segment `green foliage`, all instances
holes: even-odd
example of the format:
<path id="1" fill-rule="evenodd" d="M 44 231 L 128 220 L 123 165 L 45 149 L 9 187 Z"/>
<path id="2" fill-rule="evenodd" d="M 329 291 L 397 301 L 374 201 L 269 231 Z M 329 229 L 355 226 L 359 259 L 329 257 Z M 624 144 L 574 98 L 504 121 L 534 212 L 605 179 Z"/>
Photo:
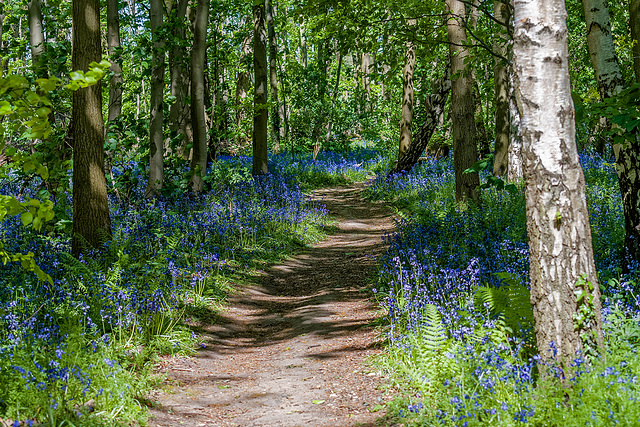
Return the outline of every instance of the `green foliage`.
<path id="1" fill-rule="evenodd" d="M 533 313 L 530 298 L 530 290 L 513 274 L 504 272 L 494 274 L 505 283 L 502 287 L 495 287 L 488 285 L 476 288 L 474 302 L 478 311 L 487 310 L 490 316 L 497 321 L 496 331 L 506 337 L 522 337 L 531 356 L 537 352 L 533 330 L 534 324 Z"/>

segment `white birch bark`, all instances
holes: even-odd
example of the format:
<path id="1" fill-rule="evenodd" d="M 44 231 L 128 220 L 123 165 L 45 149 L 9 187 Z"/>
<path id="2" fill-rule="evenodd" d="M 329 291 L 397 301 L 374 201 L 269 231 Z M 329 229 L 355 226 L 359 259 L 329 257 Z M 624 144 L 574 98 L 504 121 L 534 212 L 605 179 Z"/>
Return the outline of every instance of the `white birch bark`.
<path id="1" fill-rule="evenodd" d="M 520 112 L 526 192 L 527 227 L 529 238 L 531 293 L 538 349 L 544 361 L 556 355 L 564 368 L 568 369 L 577 352 L 599 348 L 602 344 L 600 295 L 594 261 L 583 174 L 579 161 L 575 139 L 574 107 L 571 95 L 568 68 L 568 33 L 566 23 L 567 14 L 563 0 L 515 0 L 514 62 L 516 81 L 516 96 Z M 579 304 L 576 295 L 576 285 L 582 277 L 592 284 L 592 291 L 587 287 L 589 306 L 593 319 L 577 327 L 574 318 L 578 312 Z"/>

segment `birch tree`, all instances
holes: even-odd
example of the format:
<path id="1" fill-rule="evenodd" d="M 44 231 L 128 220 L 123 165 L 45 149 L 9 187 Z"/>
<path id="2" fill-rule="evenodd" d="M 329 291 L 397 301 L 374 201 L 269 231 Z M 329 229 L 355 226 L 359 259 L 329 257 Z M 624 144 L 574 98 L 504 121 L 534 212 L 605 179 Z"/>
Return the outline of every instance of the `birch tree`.
<path id="1" fill-rule="evenodd" d="M 614 97 L 624 88 L 624 83 L 611 33 L 611 26 L 608 6 L 604 0 L 583 0 L 587 32 L 587 38 L 588 48 L 594 70 L 599 91 L 602 99 Z M 616 167 L 622 199 L 625 224 L 625 244 L 622 262 L 623 271 L 627 271 L 632 263 L 640 263 L 640 145 L 626 141 L 614 144 L 613 149 L 616 160 Z"/>
<path id="2" fill-rule="evenodd" d="M 567 13 L 563 0 L 515 0 L 514 62 L 516 81 L 516 95 L 521 115 L 521 128 L 526 188 L 527 229 L 529 238 L 531 297 L 534 315 L 537 344 L 543 361 L 555 356 L 563 368 L 570 369 L 570 364 L 578 352 L 597 352 L 602 345 L 601 312 L 600 294 L 594 261 L 590 227 L 587 209 L 584 176 L 579 161 L 575 138 L 574 106 L 571 95 L 568 67 L 568 32 L 566 24 Z"/>

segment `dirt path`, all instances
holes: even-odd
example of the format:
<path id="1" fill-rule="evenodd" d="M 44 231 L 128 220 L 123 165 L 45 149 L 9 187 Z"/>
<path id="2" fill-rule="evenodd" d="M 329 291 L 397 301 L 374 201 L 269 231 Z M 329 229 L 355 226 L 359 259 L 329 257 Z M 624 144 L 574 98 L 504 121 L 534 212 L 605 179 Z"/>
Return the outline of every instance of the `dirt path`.
<path id="1" fill-rule="evenodd" d="M 162 368 L 168 375 L 165 389 L 151 397 L 160 404 L 152 412 L 151 426 L 329 426 L 372 425 L 384 413 L 369 411 L 384 399 L 382 390 L 377 389 L 381 382 L 379 374 L 367 370 L 363 363 L 365 358 L 381 351 L 379 338 L 370 323 L 376 318 L 375 307 L 364 290 L 376 257 L 384 248 L 381 237 L 393 229 L 393 218 L 383 205 L 363 201 L 360 195 L 364 184 L 357 184 L 349 187 L 327 189 L 316 192 L 316 198 L 326 204 L 331 214 L 339 223 L 337 232 L 294 258 L 264 272 L 260 286 L 249 287 L 231 299 L 229 309 L 221 314 L 215 324 L 207 326 L 207 347 L 192 358 L 173 358 L 165 361 Z"/>

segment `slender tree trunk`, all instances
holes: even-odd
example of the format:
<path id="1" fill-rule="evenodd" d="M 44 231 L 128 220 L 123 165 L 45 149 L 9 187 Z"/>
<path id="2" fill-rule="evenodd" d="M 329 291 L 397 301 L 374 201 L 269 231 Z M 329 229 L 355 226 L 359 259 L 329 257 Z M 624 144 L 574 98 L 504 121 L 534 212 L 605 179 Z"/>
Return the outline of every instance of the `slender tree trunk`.
<path id="1" fill-rule="evenodd" d="M 414 88 L 413 79 L 416 62 L 416 47 L 414 41 L 408 41 L 406 44 L 405 63 L 402 75 L 403 90 L 402 109 L 400 127 L 400 137 L 398 155 L 398 160 L 402 158 L 411 145 L 413 117 L 414 109 Z M 408 25 L 414 27 L 417 22 L 416 18 L 408 21 Z"/>
<path id="2" fill-rule="evenodd" d="M 361 57 L 361 61 L 362 85 L 364 92 L 363 107 L 363 111 L 369 114 L 372 110 L 371 83 L 370 85 L 370 70 L 372 63 L 372 59 L 370 53 L 363 53 Z"/>
<path id="3" fill-rule="evenodd" d="M 117 49 L 121 48 L 120 33 L 118 0 L 107 0 L 107 35 L 108 53 L 110 57 L 111 66 L 110 68 L 113 73 L 110 83 L 108 114 L 108 123 L 113 121 L 121 114 L 122 106 L 122 87 L 123 81 L 121 63 L 120 57 L 114 58 Z"/>
<path id="4" fill-rule="evenodd" d="M 312 132 L 312 138 L 315 142 L 312 157 L 315 161 L 322 147 L 322 143 L 321 130 L 325 122 L 325 112 L 326 108 L 325 103 L 325 97 L 328 83 L 327 72 L 329 61 L 329 43 L 328 38 L 320 41 L 316 47 L 318 67 L 320 73 L 320 77 L 317 81 L 317 85 L 318 99 L 322 108 L 323 114 L 317 115 Z"/>
<path id="5" fill-rule="evenodd" d="M 326 142 L 328 145 L 332 134 L 333 118 L 333 114 L 335 110 L 339 88 L 343 58 L 343 57 L 340 51 L 338 51 L 338 64 L 336 74 L 336 80 L 332 100 L 332 105 L 331 110 L 329 115 L 329 119 L 327 127 Z"/>
<path id="6" fill-rule="evenodd" d="M 465 4 L 460 0 L 446 0 L 447 9 L 449 14 L 447 25 L 452 82 L 452 91 L 451 110 L 453 133 L 454 164 L 456 185 L 456 200 L 460 203 L 465 204 L 470 201 L 476 204 L 480 204 L 479 177 L 476 173 L 465 174 L 464 171 L 472 166 L 478 159 L 474 113 L 475 111 L 473 99 L 473 81 L 472 74 L 469 70 L 467 40 L 465 28 Z"/>
<path id="7" fill-rule="evenodd" d="M 236 108 L 236 127 L 238 151 L 241 152 L 248 146 L 248 138 L 242 129 L 246 116 L 244 103 L 251 83 L 251 79 L 248 69 L 248 60 L 251 54 L 251 49 L 252 33 L 248 31 L 242 43 L 242 51 L 240 61 L 242 69 L 238 72 L 235 96 Z"/>
<path id="8" fill-rule="evenodd" d="M 614 47 L 608 8 L 604 0 L 583 0 L 587 30 L 587 37 L 588 47 L 600 94 L 602 99 L 616 96 L 624 87 L 624 82 Z M 616 160 L 617 170 L 622 198 L 625 221 L 625 246 L 622 262 L 623 271 L 628 272 L 631 264 L 635 263 L 640 264 L 640 146 L 636 143 L 626 142 L 614 144 L 613 149 Z"/>
<path id="9" fill-rule="evenodd" d="M 524 178 L 522 150 L 522 138 L 520 132 L 520 113 L 517 107 L 515 88 L 515 78 L 512 67 L 509 67 L 509 108 L 510 128 L 508 154 L 508 181 L 513 182 L 517 182 Z"/>
<path id="10" fill-rule="evenodd" d="M 411 170 L 418 161 L 423 152 L 428 146 L 430 139 L 440 123 L 451 88 L 451 80 L 447 74 L 434 85 L 434 90 L 427 103 L 426 116 L 421 127 L 413 137 L 409 146 L 399 158 L 392 173 L 396 173 L 405 172 Z"/>
<path id="11" fill-rule="evenodd" d="M 308 55 L 307 40 L 305 34 L 304 21 L 300 26 L 299 32 L 300 42 L 300 62 L 303 68 L 307 69 L 308 65 Z"/>
<path id="12" fill-rule="evenodd" d="M 85 247 L 100 249 L 103 244 L 111 238 L 111 227 L 104 170 L 104 125 L 102 113 L 102 85 L 100 83 L 74 91 L 72 113 L 74 149 L 73 154 L 73 223 L 72 252 L 76 256 L 85 251 Z M 101 60 L 100 9 L 99 0 L 73 0 L 72 5 L 73 29 L 72 52 L 72 69 L 87 71 L 91 62 Z"/>
<path id="13" fill-rule="evenodd" d="M 162 25 L 163 17 L 163 5 L 162 0 L 151 0 L 150 17 L 150 26 L 152 33 L 153 44 L 150 98 L 150 133 L 149 142 L 150 146 L 149 163 L 149 179 L 145 195 L 147 197 L 156 197 L 163 184 L 163 163 L 164 151 L 163 128 L 163 100 L 164 78 L 165 58 L 164 43 L 158 33 L 158 29 Z"/>
<path id="14" fill-rule="evenodd" d="M 509 76 L 508 65 L 504 60 L 497 58 L 494 63 L 494 75 L 495 131 L 494 156 L 494 167 L 493 174 L 502 177 L 506 177 L 508 172 L 510 125 L 509 90 Z M 494 16 L 498 21 L 507 23 L 510 19 L 509 6 L 504 0 L 494 0 Z M 504 57 L 509 57 L 508 41 L 508 37 L 505 31 L 494 45 L 493 49 Z"/>
<path id="15" fill-rule="evenodd" d="M 280 109 L 278 97 L 277 57 L 277 41 L 274 24 L 275 10 L 271 0 L 266 0 L 265 4 L 269 51 L 269 78 L 271 93 L 272 112 L 271 116 L 273 148 L 274 154 L 280 150 L 280 125 L 282 121 L 280 114 Z"/>
<path id="16" fill-rule="evenodd" d="M 174 43 L 169 52 L 170 84 L 170 93 L 175 99 L 169 109 L 169 126 L 171 130 L 172 138 L 181 135 L 183 138 L 177 151 L 185 158 L 189 157 L 185 146 L 192 145 L 191 132 L 186 132 L 186 127 L 190 120 L 190 111 L 186 101 L 188 95 L 190 82 L 189 78 L 190 74 L 188 59 L 185 50 L 178 43 Z M 175 20 L 172 32 L 175 40 L 184 40 L 186 37 L 185 31 L 186 25 L 186 16 L 189 0 L 179 0 L 173 3 L 173 9 L 170 16 Z M 170 144 L 167 143 L 167 150 L 171 149 Z"/>
<path id="17" fill-rule="evenodd" d="M 553 358 L 555 354 L 563 369 L 570 371 L 570 365 L 578 352 L 597 353 L 603 342 L 601 323 L 600 295 L 592 248 L 591 232 L 586 201 L 585 179 L 579 162 L 575 138 L 574 106 L 571 95 L 568 67 L 568 33 L 566 25 L 566 10 L 563 0 L 515 0 L 514 58 L 518 103 L 522 117 L 523 155 L 525 163 L 527 225 L 529 240 L 531 295 L 538 348 L 543 361 Z M 583 293 L 585 297 L 578 300 L 576 296 Z"/>
<path id="18" fill-rule="evenodd" d="M 630 20 L 629 24 L 631 31 L 631 37 L 635 42 L 632 50 L 634 70 L 635 72 L 635 81 L 640 84 L 640 0 L 629 0 L 629 12 Z"/>
<path id="19" fill-rule="evenodd" d="M 46 46 L 44 35 L 41 0 L 30 0 L 28 5 L 29 35 L 31 51 L 32 66 L 35 76 L 39 78 L 47 76 L 46 64 L 44 62 L 44 57 Z"/>
<path id="20" fill-rule="evenodd" d="M 207 164 L 207 127 L 205 113 L 205 77 L 204 79 L 206 56 L 206 40 L 209 12 L 209 0 L 198 0 L 194 30 L 194 37 L 191 66 L 191 112 L 193 128 L 193 155 L 191 161 L 192 177 L 190 181 L 190 186 L 195 193 L 201 192 L 205 186 L 203 178 L 206 174 Z"/>
<path id="21" fill-rule="evenodd" d="M 486 157 L 490 152 L 490 142 L 485 123 L 481 92 L 473 67 L 469 66 L 471 72 L 471 76 L 473 88 L 474 118 L 476 129 L 476 139 L 480 157 Z M 467 25 L 473 32 L 476 32 L 479 13 L 479 0 L 473 0 L 469 10 L 469 15 Z M 474 38 L 471 41 L 471 45 L 476 47 L 476 42 Z"/>
<path id="22" fill-rule="evenodd" d="M 267 66 L 266 43 L 265 14 L 265 0 L 257 0 L 254 4 L 253 10 L 254 24 L 254 71 L 255 75 L 254 96 L 253 145 L 253 175 L 259 175 L 268 173 L 267 158 L 268 109 L 267 108 Z"/>

